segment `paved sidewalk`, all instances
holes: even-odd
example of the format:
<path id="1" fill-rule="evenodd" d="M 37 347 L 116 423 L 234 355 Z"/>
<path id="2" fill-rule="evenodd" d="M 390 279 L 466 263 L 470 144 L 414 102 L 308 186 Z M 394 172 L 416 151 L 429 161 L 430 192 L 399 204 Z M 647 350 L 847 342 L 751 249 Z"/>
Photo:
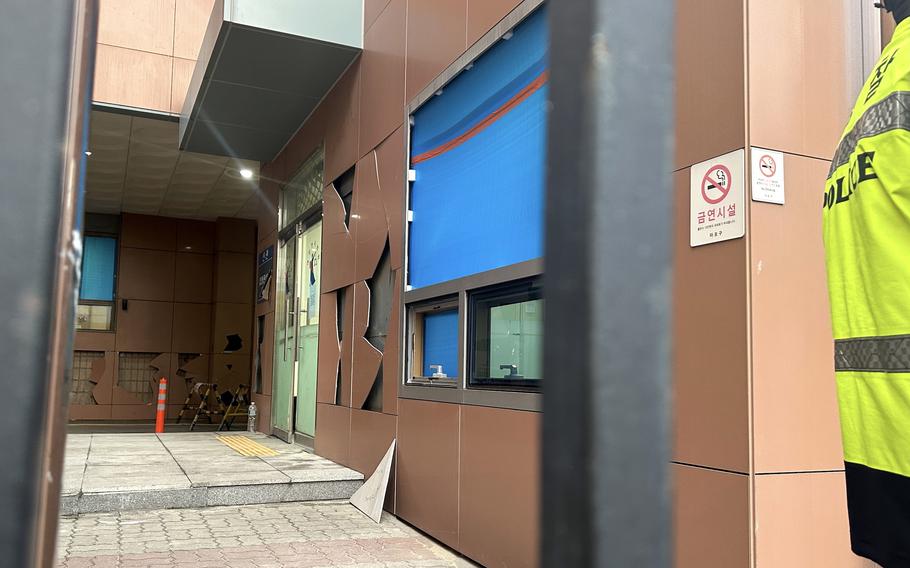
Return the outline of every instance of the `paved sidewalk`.
<path id="1" fill-rule="evenodd" d="M 84 434 L 68 435 L 63 480 L 62 515 L 83 513 L 140 509 L 178 508 L 334 499 L 347 499 L 361 485 L 363 476 L 359 473 L 309 453 L 299 447 L 262 434 L 221 433 L 231 445 L 224 443 L 216 433 L 195 432 L 164 434 Z M 261 455 L 244 455 L 248 447 L 261 449 Z"/>
<path id="2" fill-rule="evenodd" d="M 199 509 L 165 510 L 91 514 L 62 518 L 58 541 L 58 555 L 60 568 L 173 566 L 191 568 L 304 568 L 357 566 L 361 568 L 376 567 L 449 567 L 472 566 L 386 513 L 378 525 L 348 504 L 336 502 L 294 503 Z"/>

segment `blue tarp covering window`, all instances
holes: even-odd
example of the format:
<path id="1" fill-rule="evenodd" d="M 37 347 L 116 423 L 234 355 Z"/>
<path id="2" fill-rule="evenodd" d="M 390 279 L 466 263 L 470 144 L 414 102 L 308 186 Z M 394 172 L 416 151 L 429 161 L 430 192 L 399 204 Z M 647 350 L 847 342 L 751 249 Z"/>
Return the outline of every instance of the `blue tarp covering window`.
<path id="1" fill-rule="evenodd" d="M 495 45 L 414 114 L 414 124 L 411 135 L 411 164 L 417 175 L 411 189 L 410 205 L 415 215 L 409 231 L 409 285 L 418 288 L 541 257 L 543 253 L 543 216 L 548 52 L 546 8 L 541 8 L 513 30 L 513 36 Z"/>
<path id="2" fill-rule="evenodd" d="M 424 376 L 432 376 L 435 371 L 430 365 L 442 365 L 444 373 L 449 377 L 456 377 L 458 373 L 458 310 L 447 310 L 442 312 L 428 313 L 424 316 L 424 353 L 423 370 Z"/>
<path id="3" fill-rule="evenodd" d="M 105 237 L 88 236 L 84 238 L 82 273 L 80 295 L 80 300 L 103 301 L 114 301 L 114 277 L 117 242 L 115 238 Z"/>

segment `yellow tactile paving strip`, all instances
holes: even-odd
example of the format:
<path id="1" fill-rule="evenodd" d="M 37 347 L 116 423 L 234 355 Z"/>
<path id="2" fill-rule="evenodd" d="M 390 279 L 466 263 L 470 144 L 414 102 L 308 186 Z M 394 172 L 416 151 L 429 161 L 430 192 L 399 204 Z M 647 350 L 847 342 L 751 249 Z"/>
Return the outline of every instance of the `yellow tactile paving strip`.
<path id="1" fill-rule="evenodd" d="M 236 435 L 226 436 L 216 435 L 216 438 L 221 442 L 230 447 L 240 454 L 249 457 L 264 457 L 279 456 L 278 452 L 247 437 Z"/>

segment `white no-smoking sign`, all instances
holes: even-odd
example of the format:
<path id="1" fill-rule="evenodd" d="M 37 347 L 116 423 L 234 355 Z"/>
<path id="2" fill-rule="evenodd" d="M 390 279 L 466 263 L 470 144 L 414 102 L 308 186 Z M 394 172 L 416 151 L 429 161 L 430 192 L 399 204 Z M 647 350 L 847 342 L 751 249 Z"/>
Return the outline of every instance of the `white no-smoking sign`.
<path id="1" fill-rule="evenodd" d="M 745 150 L 739 150 L 695 165 L 691 168 L 690 189 L 690 246 L 695 247 L 743 237 L 745 233 L 744 188 Z"/>
<path id="2" fill-rule="evenodd" d="M 785 201 L 784 164 L 784 157 L 782 153 L 754 147 L 751 149 L 752 167 L 752 200 L 756 201 L 783 205 Z"/>

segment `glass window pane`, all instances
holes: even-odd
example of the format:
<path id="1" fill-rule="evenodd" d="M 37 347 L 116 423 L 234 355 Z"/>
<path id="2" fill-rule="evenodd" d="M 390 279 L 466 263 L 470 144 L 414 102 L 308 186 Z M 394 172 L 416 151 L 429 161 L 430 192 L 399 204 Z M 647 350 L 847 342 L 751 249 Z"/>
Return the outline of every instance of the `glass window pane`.
<path id="1" fill-rule="evenodd" d="M 105 301 L 113 301 L 114 295 L 114 280 L 117 242 L 115 238 L 108 237 L 86 236 L 84 240 L 82 270 L 80 292 L 80 299 L 84 300 Z"/>
<path id="2" fill-rule="evenodd" d="M 281 191 L 280 218 L 280 225 L 282 230 L 323 200 L 323 150 L 320 148 L 308 159 L 295 176 Z"/>
<path id="3" fill-rule="evenodd" d="M 90 304 L 80 304 L 77 309 L 76 322 L 76 329 L 83 330 L 108 331 L 112 329 L 113 313 L 113 307 L 109 304 L 102 304 L 98 305 Z"/>
<path id="4" fill-rule="evenodd" d="M 541 289 L 535 280 L 508 285 L 472 294 L 470 318 L 472 342 L 470 357 L 472 373 L 470 379 L 471 385 L 532 389 L 539 388 L 542 375 L 543 325 L 544 302 Z"/>
<path id="5" fill-rule="evenodd" d="M 423 347 L 424 345 L 422 372 L 425 377 L 437 376 L 454 377 L 458 376 L 458 310 L 454 309 L 423 314 Z"/>
<path id="6" fill-rule="evenodd" d="M 491 377 L 500 377 L 508 379 L 537 379 L 541 376 L 542 340 L 541 333 L 543 300 L 534 300 L 493 307 L 490 311 L 490 363 Z"/>

